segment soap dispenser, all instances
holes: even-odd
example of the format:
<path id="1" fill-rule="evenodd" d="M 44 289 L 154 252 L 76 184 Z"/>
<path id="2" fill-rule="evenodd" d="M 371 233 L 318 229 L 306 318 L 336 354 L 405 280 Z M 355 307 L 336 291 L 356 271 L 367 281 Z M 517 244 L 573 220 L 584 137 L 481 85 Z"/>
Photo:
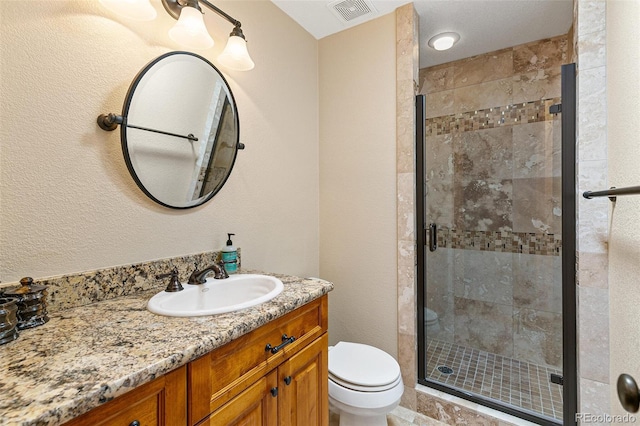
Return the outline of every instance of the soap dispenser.
<path id="1" fill-rule="evenodd" d="M 228 274 L 233 274 L 237 272 L 237 248 L 233 244 L 231 237 L 236 235 L 232 233 L 228 233 L 228 239 L 225 246 L 222 250 L 221 257 L 224 268 Z"/>

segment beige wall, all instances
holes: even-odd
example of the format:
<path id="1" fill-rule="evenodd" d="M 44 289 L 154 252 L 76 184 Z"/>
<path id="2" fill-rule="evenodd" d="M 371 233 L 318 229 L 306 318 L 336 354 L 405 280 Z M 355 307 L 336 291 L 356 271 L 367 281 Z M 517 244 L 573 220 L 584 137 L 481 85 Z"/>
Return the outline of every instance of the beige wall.
<path id="1" fill-rule="evenodd" d="M 637 130 L 640 126 L 640 29 L 638 25 L 640 18 L 640 1 L 607 1 L 606 14 L 607 21 L 615 24 L 607 26 L 607 75 L 609 163 L 609 182 L 612 187 L 640 186 L 640 141 Z M 640 229 L 638 225 L 640 206 L 640 196 L 625 196 L 618 199 L 610 214 L 609 267 L 609 286 L 611 309 L 610 327 L 611 351 L 611 404 L 613 413 L 624 414 L 615 391 L 615 382 L 621 373 L 631 374 L 640 382 L 640 339 L 637 334 L 640 321 L 640 287 L 638 281 L 640 274 Z"/>
<path id="2" fill-rule="evenodd" d="M 215 3 L 242 22 L 256 68 L 249 72 L 224 72 L 238 103 L 241 140 L 247 148 L 239 153 L 233 173 L 222 191 L 207 205 L 187 211 L 169 210 L 146 198 L 129 175 L 120 150 L 119 132 L 105 132 L 97 127 L 96 118 L 100 113 L 120 112 L 128 86 L 138 71 L 153 58 L 178 47 L 168 38 L 167 31 L 175 22 L 164 10 L 159 0 L 152 3 L 159 13 L 155 21 L 140 23 L 117 17 L 93 0 L 49 1 L 0 1 L 1 114 L 0 139 L 0 280 L 5 283 L 26 276 L 41 277 L 222 248 L 228 231 L 238 234 L 234 242 L 242 248 L 244 266 L 269 271 L 311 276 L 319 273 L 318 68 L 318 42 L 269 1 L 220 1 Z M 214 48 L 198 52 L 214 62 L 232 26 L 212 12 L 207 12 L 205 20 L 216 41 Z"/>
<path id="3" fill-rule="evenodd" d="M 336 289 L 330 295 L 330 338 L 332 344 L 344 340 L 374 345 L 393 355 L 397 354 L 396 202 L 395 53 L 395 15 L 393 13 L 319 40 L 320 129 L 320 277 L 333 281 Z"/>

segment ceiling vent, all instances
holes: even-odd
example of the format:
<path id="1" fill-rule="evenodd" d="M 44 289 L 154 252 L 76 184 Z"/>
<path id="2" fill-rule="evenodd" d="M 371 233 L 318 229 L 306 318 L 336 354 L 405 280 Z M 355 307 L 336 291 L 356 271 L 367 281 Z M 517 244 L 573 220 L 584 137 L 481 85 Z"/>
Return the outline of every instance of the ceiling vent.
<path id="1" fill-rule="evenodd" d="M 340 0 L 329 3 L 327 6 L 342 22 L 350 22 L 362 18 L 364 19 L 369 18 L 376 14 L 377 12 L 373 5 L 367 0 Z"/>

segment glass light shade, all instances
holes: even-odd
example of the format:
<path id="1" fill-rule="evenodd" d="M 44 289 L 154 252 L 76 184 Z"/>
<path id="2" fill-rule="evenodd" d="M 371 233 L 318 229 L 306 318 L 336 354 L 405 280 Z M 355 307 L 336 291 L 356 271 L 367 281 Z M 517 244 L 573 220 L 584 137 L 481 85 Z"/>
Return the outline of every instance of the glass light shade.
<path id="1" fill-rule="evenodd" d="M 192 7 L 184 6 L 181 10 L 179 18 L 177 22 L 169 32 L 170 38 L 175 42 L 190 48 L 199 49 L 205 49 L 210 48 L 214 45 L 214 41 L 210 36 L 205 26 L 202 13 L 198 10 Z"/>
<path id="2" fill-rule="evenodd" d="M 149 0 L 100 0 L 100 3 L 108 9 L 117 14 L 128 18 L 143 21 L 149 21 L 155 19 L 157 15 L 155 8 L 151 5 Z"/>
<path id="3" fill-rule="evenodd" d="M 439 34 L 431 38 L 428 42 L 429 46 L 433 47 L 436 50 L 440 51 L 450 49 L 460 38 L 459 34 L 452 32 L 445 33 Z"/>
<path id="4" fill-rule="evenodd" d="M 218 62 L 222 65 L 230 69 L 241 71 L 247 71 L 253 69 L 255 65 L 248 53 L 246 40 L 238 36 L 230 36 L 224 50 L 218 58 Z"/>

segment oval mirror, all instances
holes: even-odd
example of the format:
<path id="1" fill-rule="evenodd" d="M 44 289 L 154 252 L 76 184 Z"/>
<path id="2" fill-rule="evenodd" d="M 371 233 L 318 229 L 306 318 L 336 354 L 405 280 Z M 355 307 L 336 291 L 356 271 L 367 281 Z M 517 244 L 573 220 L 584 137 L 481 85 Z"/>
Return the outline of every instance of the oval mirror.
<path id="1" fill-rule="evenodd" d="M 170 52 L 155 59 L 140 71 L 130 86 L 123 108 L 123 115 L 120 119 L 122 149 L 128 169 L 136 183 L 145 194 L 158 203 L 168 207 L 180 209 L 196 207 L 210 200 L 224 185 L 230 174 L 236 158 L 237 150 L 243 147 L 239 142 L 239 121 L 234 98 L 228 84 L 216 67 L 203 57 L 189 52 Z"/>

